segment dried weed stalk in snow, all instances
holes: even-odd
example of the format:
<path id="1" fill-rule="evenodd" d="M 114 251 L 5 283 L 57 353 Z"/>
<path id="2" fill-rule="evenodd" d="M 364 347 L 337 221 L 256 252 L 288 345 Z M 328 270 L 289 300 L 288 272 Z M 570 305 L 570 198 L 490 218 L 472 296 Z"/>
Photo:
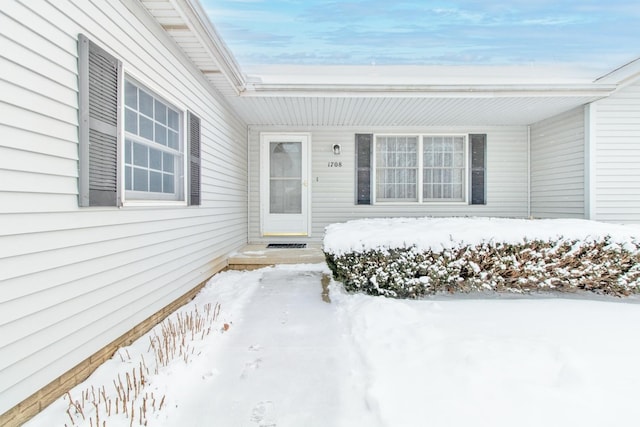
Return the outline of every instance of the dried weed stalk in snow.
<path id="1" fill-rule="evenodd" d="M 111 384 L 90 387 L 67 393 L 64 398 L 68 405 L 66 412 L 69 420 L 68 426 L 108 427 L 107 421 L 118 418 L 117 425 L 123 425 L 123 417 L 128 421 L 127 425 L 132 426 L 136 425 L 147 426 L 149 422 L 149 416 L 162 410 L 166 399 L 165 394 L 157 395 L 147 387 L 155 374 L 175 360 L 181 360 L 188 364 L 195 352 L 194 342 L 203 340 L 211 332 L 213 324 L 220 312 L 220 304 L 213 306 L 209 303 L 205 305 L 201 312 L 196 305 L 189 313 L 178 312 L 167 318 L 149 333 L 150 344 L 146 354 L 153 362 L 151 369 L 146 363 L 144 354 L 140 353 L 138 362 L 133 361 L 127 349 L 120 349 L 116 352 L 127 369 L 120 369 Z"/>

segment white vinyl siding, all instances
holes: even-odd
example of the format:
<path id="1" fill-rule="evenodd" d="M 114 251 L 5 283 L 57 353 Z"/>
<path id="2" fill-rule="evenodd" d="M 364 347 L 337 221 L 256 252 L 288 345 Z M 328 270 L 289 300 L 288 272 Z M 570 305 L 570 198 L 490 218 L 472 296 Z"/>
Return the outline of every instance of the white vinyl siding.
<path id="1" fill-rule="evenodd" d="M 260 234 L 260 216 L 259 210 L 260 192 L 259 173 L 260 169 L 259 148 L 260 132 L 293 132 L 310 131 L 312 136 L 312 166 L 310 187 L 312 202 L 311 206 L 312 238 L 289 238 L 285 240 L 320 242 L 324 234 L 324 228 L 331 223 L 366 217 L 409 216 L 482 216 L 527 217 L 527 126 L 488 126 L 393 128 L 371 127 L 336 127 L 300 128 L 251 126 L 249 132 L 249 166 L 250 170 L 249 195 L 250 210 L 249 223 L 249 238 L 252 243 L 273 241 L 275 238 L 263 238 Z M 468 134 L 487 134 L 487 205 L 477 205 L 447 202 L 413 203 L 381 203 L 373 205 L 357 205 L 355 199 L 355 134 L 405 134 L 410 135 L 435 134 Z M 341 144 L 342 154 L 338 156 L 333 154 L 332 148 L 334 144 Z M 341 167 L 330 166 L 331 162 L 341 162 Z"/>
<path id="2" fill-rule="evenodd" d="M 530 127 L 531 143 L 531 216 L 539 218 L 558 218 L 562 217 L 579 218 L 585 218 L 585 130 L 584 107 L 580 107 L 534 124 Z"/>
<path id="3" fill-rule="evenodd" d="M 595 144 L 595 169 L 592 174 L 595 215 L 595 220 L 625 223 L 640 223 L 640 83 L 637 82 L 623 88 L 609 97 L 594 103 L 592 144 Z"/>
<path id="4" fill-rule="evenodd" d="M 246 125 L 228 108 L 217 93 L 144 12 L 136 16 L 124 4 L 137 11 L 141 6 L 136 2 L 70 0 L 59 2 L 3 2 L 0 20 L 3 35 L 0 68 L 0 256 L 0 414 L 21 401 L 198 284 L 225 265 L 227 254 L 242 247 L 247 242 L 247 149 Z M 78 115 L 77 36 L 82 33 L 120 59 L 129 73 L 151 89 L 159 88 L 178 97 L 183 105 L 202 119 L 202 206 L 78 208 Z"/>

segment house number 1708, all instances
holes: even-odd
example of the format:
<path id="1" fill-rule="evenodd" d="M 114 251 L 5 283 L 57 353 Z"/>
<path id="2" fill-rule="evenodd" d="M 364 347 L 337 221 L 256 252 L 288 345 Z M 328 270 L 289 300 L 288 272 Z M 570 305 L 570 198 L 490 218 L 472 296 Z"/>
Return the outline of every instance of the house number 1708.
<path id="1" fill-rule="evenodd" d="M 339 162 L 328 162 L 328 167 L 342 167 L 343 165 L 341 161 Z"/>

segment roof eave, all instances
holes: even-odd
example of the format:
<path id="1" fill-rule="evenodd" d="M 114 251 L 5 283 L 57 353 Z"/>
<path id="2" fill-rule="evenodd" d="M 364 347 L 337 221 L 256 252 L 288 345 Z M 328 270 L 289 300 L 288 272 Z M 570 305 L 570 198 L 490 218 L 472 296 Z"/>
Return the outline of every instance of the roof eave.
<path id="1" fill-rule="evenodd" d="M 526 97 L 572 97 L 606 97 L 617 88 L 615 84 L 542 85 L 536 84 L 504 85 L 381 85 L 363 84 L 359 85 L 347 84 L 280 84 L 250 83 L 241 95 L 249 97 L 270 97 L 274 96 L 303 97 L 309 96 L 320 97 L 417 97 L 449 98 Z"/>
<path id="2" fill-rule="evenodd" d="M 209 52 L 215 59 L 221 69 L 238 94 L 242 93 L 246 87 L 246 83 L 240 68 L 233 55 L 221 37 L 208 19 L 206 12 L 202 7 L 198 1 L 190 0 L 171 0 L 175 7 L 179 9 L 188 21 L 190 29 L 196 33 L 204 44 Z"/>

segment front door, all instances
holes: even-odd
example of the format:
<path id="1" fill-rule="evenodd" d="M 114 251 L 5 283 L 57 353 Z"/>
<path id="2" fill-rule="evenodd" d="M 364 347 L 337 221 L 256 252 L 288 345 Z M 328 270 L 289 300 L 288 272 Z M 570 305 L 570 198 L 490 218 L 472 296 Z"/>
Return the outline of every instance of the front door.
<path id="1" fill-rule="evenodd" d="M 308 134 L 266 134 L 261 134 L 261 223 L 263 236 L 306 236 L 310 235 L 309 226 L 309 175 L 310 171 L 308 158 L 310 138 Z"/>

